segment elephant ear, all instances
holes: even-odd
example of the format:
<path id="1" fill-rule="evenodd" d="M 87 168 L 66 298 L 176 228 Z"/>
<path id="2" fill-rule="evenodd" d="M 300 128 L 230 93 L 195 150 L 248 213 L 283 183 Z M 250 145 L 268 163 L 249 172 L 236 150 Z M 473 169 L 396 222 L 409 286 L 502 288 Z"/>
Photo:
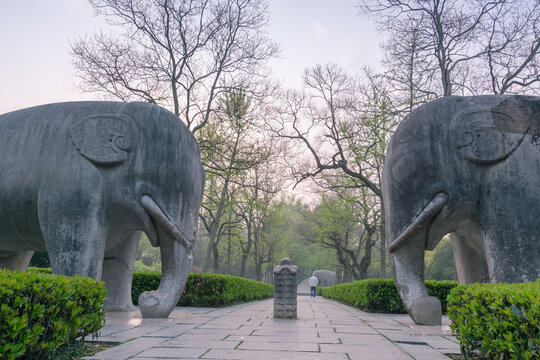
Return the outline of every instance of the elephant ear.
<path id="1" fill-rule="evenodd" d="M 70 132 L 73 144 L 82 155 L 96 165 L 105 166 L 111 166 L 120 164 L 126 159 L 133 148 L 135 144 L 134 131 L 130 125 L 134 122 L 127 116 L 119 114 L 100 114 L 85 118 L 72 126 Z"/>
<path id="2" fill-rule="evenodd" d="M 495 108 L 485 107 L 476 107 L 467 109 L 456 114 L 451 123 L 449 130 L 449 138 L 450 142 L 457 150 L 461 156 L 473 162 L 483 164 L 490 164 L 495 163 L 504 159 L 514 151 L 521 142 L 528 129 L 527 124 L 519 124 L 522 122 L 520 118 L 517 119 L 505 112 L 500 111 Z M 516 124 L 526 126 L 515 126 Z M 507 126 L 512 123 L 514 126 Z"/>

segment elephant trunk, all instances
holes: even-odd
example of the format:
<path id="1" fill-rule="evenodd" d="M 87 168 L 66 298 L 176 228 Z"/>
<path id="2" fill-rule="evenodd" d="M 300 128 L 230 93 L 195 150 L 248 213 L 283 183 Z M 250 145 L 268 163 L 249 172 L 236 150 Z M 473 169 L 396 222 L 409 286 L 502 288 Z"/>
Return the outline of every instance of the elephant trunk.
<path id="1" fill-rule="evenodd" d="M 440 300 L 435 297 L 428 296 L 424 280 L 424 252 L 426 248 L 426 241 L 431 220 L 438 214 L 448 201 L 448 195 L 444 193 L 438 193 L 408 227 L 397 236 L 390 231 L 388 238 L 390 242 L 388 247 L 395 274 L 396 283 L 398 291 L 409 314 L 416 323 L 422 325 L 440 325 L 442 312 Z"/>
<path id="2" fill-rule="evenodd" d="M 144 196 L 141 202 L 145 208 L 153 218 L 158 227 L 159 241 L 162 263 L 162 271 L 160 284 L 158 290 L 144 292 L 139 296 L 138 303 L 143 318 L 166 318 L 172 311 L 181 297 L 184 287 L 188 279 L 193 260 L 193 249 L 192 242 L 187 239 L 180 230 L 176 227 L 149 196 Z"/>

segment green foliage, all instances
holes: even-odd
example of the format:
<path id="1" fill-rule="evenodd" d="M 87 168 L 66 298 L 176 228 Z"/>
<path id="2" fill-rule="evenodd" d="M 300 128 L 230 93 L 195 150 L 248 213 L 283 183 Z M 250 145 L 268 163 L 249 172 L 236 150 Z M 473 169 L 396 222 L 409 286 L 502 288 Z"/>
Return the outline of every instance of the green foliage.
<path id="1" fill-rule="evenodd" d="M 338 264 L 334 250 L 322 247 L 319 243 L 315 241 L 316 236 L 315 231 L 316 225 L 312 218 L 312 211 L 305 205 L 300 202 L 293 199 L 288 199 L 283 197 L 278 205 L 278 210 L 285 223 L 273 225 L 283 228 L 282 238 L 283 240 L 283 247 L 282 252 L 276 258 L 282 258 L 286 257 L 290 258 L 293 264 L 301 264 L 302 267 L 313 269 L 335 269 Z"/>
<path id="2" fill-rule="evenodd" d="M 189 277 L 180 300 L 178 306 L 218 307 L 240 302 L 244 302 L 256 299 L 268 298 L 273 296 L 273 286 L 260 282 L 235 276 L 218 274 L 200 273 L 190 273 Z M 158 289 L 161 274 L 157 273 L 134 273 L 132 289 L 132 299 L 136 305 L 141 292 Z"/>
<path id="3" fill-rule="evenodd" d="M 451 328 L 461 344 L 461 350 L 465 357 L 469 359 L 473 357 L 474 352 L 479 352 L 481 356 L 491 359 L 517 359 L 524 360 L 540 358 L 540 279 L 533 283 L 511 284 L 478 284 L 458 286 L 451 291 L 449 298 L 448 314 L 452 322 Z"/>
<path id="4" fill-rule="evenodd" d="M 35 251 L 32 257 L 29 265 L 35 267 L 46 268 L 50 267 L 50 262 L 47 251 Z"/>
<path id="5" fill-rule="evenodd" d="M 368 312 L 404 313 L 406 312 L 399 297 L 394 281 L 391 279 L 370 279 L 366 280 L 362 280 L 350 283 L 340 284 L 330 287 L 320 287 L 320 292 L 323 297 L 328 298 L 335 299 Z"/>
<path id="6" fill-rule="evenodd" d="M 145 234 L 142 234 L 141 238 L 138 245 L 136 253 L 135 270 L 136 271 L 153 272 L 161 270 L 161 255 L 159 247 L 153 247 Z"/>
<path id="7" fill-rule="evenodd" d="M 24 272 L 4 270 L 0 270 L 0 353 L 3 359 L 38 359 L 49 358 L 58 350 L 75 342 L 78 337 L 83 337 L 98 330 L 103 326 L 105 319 L 105 313 L 103 306 L 106 291 L 103 283 L 92 279 L 75 276 L 70 277 L 48 274 L 44 271 L 32 271 Z"/>
<path id="8" fill-rule="evenodd" d="M 395 283 L 393 279 L 368 279 L 345 284 L 341 284 L 330 287 L 320 287 L 320 293 L 323 297 L 334 299 L 368 312 L 393 313 L 407 313 L 399 296 Z M 438 297 L 441 301 L 443 312 L 446 312 L 447 304 L 447 297 L 451 289 L 457 286 L 457 282 L 449 281 L 426 281 L 427 290 L 429 295 Z"/>
<path id="9" fill-rule="evenodd" d="M 134 263 L 134 272 L 161 272 L 161 264 L 159 263 L 154 263 L 149 266 L 145 264 L 140 260 L 136 260 Z"/>
<path id="10" fill-rule="evenodd" d="M 52 269 L 50 268 L 32 267 L 28 267 L 27 271 L 32 272 L 37 272 L 45 274 L 52 274 Z"/>
<path id="11" fill-rule="evenodd" d="M 425 261 L 426 259 L 425 276 L 427 280 L 457 280 L 457 276 L 454 261 L 453 249 L 449 238 L 445 236 L 439 243 L 433 251 L 426 251 Z"/>
<path id="12" fill-rule="evenodd" d="M 443 280 L 445 281 L 426 280 L 426 285 L 427 291 L 429 296 L 434 296 L 440 299 L 442 307 L 442 311 L 445 315 L 448 311 L 448 297 L 452 289 L 459 285 L 458 281 Z"/>

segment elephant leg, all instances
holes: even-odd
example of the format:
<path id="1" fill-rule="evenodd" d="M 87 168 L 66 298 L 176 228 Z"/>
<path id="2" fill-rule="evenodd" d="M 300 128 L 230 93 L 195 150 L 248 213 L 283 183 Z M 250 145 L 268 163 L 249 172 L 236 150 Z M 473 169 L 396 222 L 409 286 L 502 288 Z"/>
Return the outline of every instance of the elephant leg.
<path id="1" fill-rule="evenodd" d="M 140 230 L 129 233 L 124 241 L 114 248 L 106 252 L 103 267 L 103 272 L 102 279 L 105 283 L 107 290 L 107 297 L 104 304 L 105 308 L 110 311 L 134 311 L 135 308 L 132 302 L 131 292 L 132 288 L 133 269 L 137 248 L 141 234 Z"/>
<path id="2" fill-rule="evenodd" d="M 485 254 L 482 247 L 483 238 L 479 229 L 471 229 L 467 231 L 467 235 L 455 233 L 450 234 L 453 249 L 456 268 L 458 279 L 461 284 L 466 284 L 484 282 L 489 282 L 489 275 L 487 263 L 485 258 Z"/>
<path id="3" fill-rule="evenodd" d="M 53 273 L 70 276 L 75 274 L 100 280 L 106 239 L 105 214 L 100 194 L 95 194 L 95 190 L 91 191 L 84 191 L 87 189 L 66 189 L 71 192 L 67 194 L 60 189 L 56 188 L 52 191 L 40 191 L 38 198 L 38 215 L 42 233 L 49 256 Z"/>
<path id="4" fill-rule="evenodd" d="M 540 191 L 540 179 L 537 175 L 540 168 L 540 156 L 534 161 L 512 162 L 508 160 L 498 166 L 492 167 L 489 173 L 490 183 L 483 188 L 483 203 L 481 215 L 482 231 L 491 282 L 505 282 L 510 283 L 534 281 L 540 276 L 540 227 L 539 223 L 540 205 L 539 197 Z M 538 154 L 538 150 L 532 147 L 529 142 L 524 142 L 522 146 L 529 146 L 528 152 Z M 527 159 L 526 155 L 518 153 L 513 156 L 521 155 L 523 159 Z M 508 174 L 512 174 L 511 183 L 507 182 L 510 178 Z"/>
<path id="5" fill-rule="evenodd" d="M 33 255 L 34 251 L 10 251 L 6 252 L 0 252 L 0 269 L 6 269 L 13 270 L 26 271 Z"/>
<path id="6" fill-rule="evenodd" d="M 441 325 L 442 308 L 440 301 L 437 297 L 428 296 L 424 280 L 425 231 L 419 231 L 408 239 L 407 243 L 401 246 L 392 252 L 390 256 L 393 266 L 395 274 L 396 284 L 398 291 L 409 314 L 416 323 L 422 325 Z"/>

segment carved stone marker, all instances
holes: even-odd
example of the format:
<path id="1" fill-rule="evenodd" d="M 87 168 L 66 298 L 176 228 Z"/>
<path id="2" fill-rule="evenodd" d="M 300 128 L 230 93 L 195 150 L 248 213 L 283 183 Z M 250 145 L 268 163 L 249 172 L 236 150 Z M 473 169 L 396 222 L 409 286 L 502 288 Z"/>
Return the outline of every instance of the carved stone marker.
<path id="1" fill-rule="evenodd" d="M 274 273 L 274 318 L 285 319 L 296 319 L 297 315 L 297 267 L 291 264 L 290 259 L 284 257 L 281 261 L 279 266 L 275 266 L 273 271 Z"/>

